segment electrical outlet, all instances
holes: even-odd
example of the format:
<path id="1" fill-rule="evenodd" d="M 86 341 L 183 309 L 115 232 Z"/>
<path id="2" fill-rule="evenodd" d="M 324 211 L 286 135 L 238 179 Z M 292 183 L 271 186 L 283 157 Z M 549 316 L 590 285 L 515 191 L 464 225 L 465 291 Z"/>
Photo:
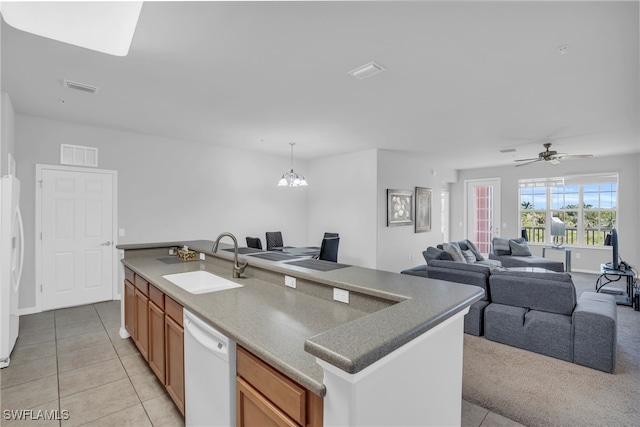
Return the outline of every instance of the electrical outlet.
<path id="1" fill-rule="evenodd" d="M 581 254 L 578 252 L 575 253 L 575 258 L 578 259 L 582 258 L 581 257 Z"/>
<path id="2" fill-rule="evenodd" d="M 413 261 L 414 257 L 414 254 L 412 253 L 411 252 L 408 256 L 408 260 L 411 261 Z"/>
<path id="3" fill-rule="evenodd" d="M 296 283 L 296 279 L 297 278 L 286 275 L 285 276 L 285 285 L 292 288 L 296 288 L 297 284 Z"/>
<path id="4" fill-rule="evenodd" d="M 337 288 L 333 288 L 333 296 L 334 300 L 348 304 L 349 304 L 349 291 Z"/>
<path id="5" fill-rule="evenodd" d="M 199 255 L 199 259 L 201 260 L 205 260 L 206 257 L 204 253 L 200 252 Z"/>

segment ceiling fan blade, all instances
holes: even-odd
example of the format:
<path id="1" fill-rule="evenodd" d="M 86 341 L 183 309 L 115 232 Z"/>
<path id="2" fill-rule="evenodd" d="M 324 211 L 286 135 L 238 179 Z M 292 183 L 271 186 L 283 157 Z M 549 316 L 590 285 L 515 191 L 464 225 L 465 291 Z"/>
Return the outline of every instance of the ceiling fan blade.
<path id="1" fill-rule="evenodd" d="M 533 161 L 537 161 L 542 160 L 539 157 L 537 158 L 523 159 L 513 160 L 516 162 L 522 162 L 529 161 L 529 162 Z"/>
<path id="2" fill-rule="evenodd" d="M 562 159 L 566 159 L 585 158 L 591 158 L 594 156 L 591 154 L 579 154 L 571 155 L 567 154 L 562 156 Z"/>
<path id="3" fill-rule="evenodd" d="M 551 158 L 547 160 L 548 162 L 549 163 L 553 165 L 557 165 L 561 163 L 560 159 L 558 158 Z"/>
<path id="4" fill-rule="evenodd" d="M 530 160 L 526 163 L 521 163 L 514 166 L 518 167 L 525 166 L 531 164 L 531 163 L 535 163 L 540 161 L 543 160 L 539 158 L 537 159 L 527 159 Z M 524 160 L 516 160 L 516 162 L 521 161 L 526 161 Z"/>

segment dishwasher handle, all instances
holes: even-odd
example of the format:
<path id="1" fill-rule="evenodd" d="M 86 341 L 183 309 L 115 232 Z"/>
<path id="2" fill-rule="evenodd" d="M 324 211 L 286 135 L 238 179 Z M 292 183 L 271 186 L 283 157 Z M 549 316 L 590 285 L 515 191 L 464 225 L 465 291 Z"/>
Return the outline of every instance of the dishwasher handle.
<path id="1" fill-rule="evenodd" d="M 227 360 L 229 356 L 228 351 L 228 344 L 202 331 L 194 322 L 189 319 L 186 319 L 185 327 L 190 335 L 200 344 L 206 349 L 220 358 Z"/>

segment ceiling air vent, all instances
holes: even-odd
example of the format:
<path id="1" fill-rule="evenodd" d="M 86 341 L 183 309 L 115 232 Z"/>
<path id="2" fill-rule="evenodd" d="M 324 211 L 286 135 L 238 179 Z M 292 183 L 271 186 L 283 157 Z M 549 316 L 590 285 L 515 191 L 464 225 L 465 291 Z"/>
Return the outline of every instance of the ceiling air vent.
<path id="1" fill-rule="evenodd" d="M 351 71 L 348 73 L 355 77 L 362 80 L 363 79 L 370 77 L 383 71 L 386 69 L 379 64 L 374 62 L 370 62 Z"/>
<path id="2" fill-rule="evenodd" d="M 71 89 L 77 90 L 90 93 L 95 93 L 100 89 L 97 87 L 82 83 L 70 81 L 65 79 L 64 81 L 63 79 L 63 85 L 68 88 Z"/>

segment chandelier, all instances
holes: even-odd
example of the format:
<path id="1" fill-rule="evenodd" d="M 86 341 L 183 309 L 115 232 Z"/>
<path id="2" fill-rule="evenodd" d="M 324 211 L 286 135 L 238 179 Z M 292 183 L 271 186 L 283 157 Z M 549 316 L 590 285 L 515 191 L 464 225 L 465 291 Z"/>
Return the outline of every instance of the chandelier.
<path id="1" fill-rule="evenodd" d="M 294 172 L 293 167 L 293 147 L 296 143 L 291 142 L 291 167 L 290 171 L 283 174 L 279 182 L 278 181 L 278 186 L 287 187 L 307 186 L 308 184 L 305 179 L 303 175 Z"/>

